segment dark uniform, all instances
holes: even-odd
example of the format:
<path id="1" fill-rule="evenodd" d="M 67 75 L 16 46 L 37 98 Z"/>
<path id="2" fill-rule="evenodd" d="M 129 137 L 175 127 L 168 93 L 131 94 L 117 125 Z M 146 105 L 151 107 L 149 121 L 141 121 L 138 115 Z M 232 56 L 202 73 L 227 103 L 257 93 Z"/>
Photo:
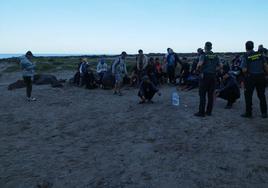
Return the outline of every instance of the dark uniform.
<path id="1" fill-rule="evenodd" d="M 200 76 L 199 91 L 200 100 L 199 111 L 199 115 L 203 116 L 205 115 L 206 101 L 206 94 L 208 98 L 208 102 L 206 112 L 207 115 L 211 115 L 213 107 L 214 95 L 216 84 L 216 78 L 217 68 L 220 64 L 220 62 L 218 56 L 216 55 L 211 51 L 207 52 L 200 56 L 200 60 L 199 61 L 203 62 L 203 64 L 200 71 L 201 72 Z"/>
<path id="2" fill-rule="evenodd" d="M 265 93 L 266 80 L 265 79 L 265 64 L 267 64 L 267 62 L 264 56 L 259 52 L 254 52 L 253 50 L 251 51 L 246 53 L 243 58 L 242 63 L 242 67 L 243 69 L 247 68 L 247 72 L 245 76 L 245 90 L 244 95 L 245 93 L 246 108 L 246 112 L 245 116 L 249 117 L 252 116 L 252 98 L 254 90 L 256 87 L 258 97 L 260 101 L 260 106 L 263 117 L 267 116 L 267 105 Z"/>

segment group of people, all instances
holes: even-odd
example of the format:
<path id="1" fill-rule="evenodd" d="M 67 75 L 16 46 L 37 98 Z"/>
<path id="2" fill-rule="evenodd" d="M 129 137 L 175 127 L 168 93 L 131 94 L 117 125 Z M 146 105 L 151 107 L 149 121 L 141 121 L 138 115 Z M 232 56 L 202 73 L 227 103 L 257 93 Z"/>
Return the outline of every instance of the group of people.
<path id="1" fill-rule="evenodd" d="M 163 58 L 163 63 L 160 63 L 160 58 L 147 57 L 140 49 L 136 58 L 136 64 L 132 71 L 129 79 L 131 85 L 139 88 L 138 96 L 140 97 L 140 104 L 147 102 L 152 103 L 152 99 L 156 93 L 161 94 L 159 91 L 159 85 L 165 82 L 176 85 L 179 84 L 182 89 L 191 89 L 195 87 L 199 87 L 199 94 L 200 100 L 199 107 L 199 111 L 193 115 L 200 117 L 211 116 L 212 114 L 215 98 L 215 96 L 227 100 L 226 109 L 231 109 L 236 100 L 240 98 L 240 87 L 242 83 L 245 89 L 246 112 L 241 116 L 247 118 L 252 118 L 252 97 L 255 87 L 260 101 L 260 105 L 263 118 L 267 118 L 267 106 L 265 93 L 266 81 L 265 77 L 268 72 L 267 50 L 261 45 L 256 53 L 254 50 L 254 44 L 251 40 L 246 43 L 246 53 L 242 56 L 236 56 L 233 60 L 231 65 L 221 63 L 218 55 L 212 52 L 212 42 L 206 42 L 204 50 L 200 48 L 197 51 L 198 56 L 193 62 L 191 66 L 186 57 L 181 59 L 177 55 L 171 48 L 167 48 L 167 53 Z M 103 57 L 101 58 L 95 71 L 89 68 L 89 64 L 87 59 L 81 59 L 73 82 L 79 86 L 85 86 L 90 89 L 98 87 L 103 88 L 103 80 L 106 74 L 110 71 L 114 87 L 114 94 L 121 96 L 122 94 L 121 88 L 124 81 L 128 76 L 126 61 L 127 56 L 127 52 L 122 52 L 120 56 L 116 58 L 110 68 Z M 26 84 L 27 98 L 28 102 L 37 100 L 31 96 L 32 86 L 32 79 L 34 72 L 35 65 L 31 61 L 33 54 L 27 51 L 26 55 L 20 58 L 20 62 L 23 72 L 23 77 Z M 175 72 L 178 65 L 181 66 L 180 76 L 176 76 Z M 97 72 L 97 79 L 94 72 Z"/>

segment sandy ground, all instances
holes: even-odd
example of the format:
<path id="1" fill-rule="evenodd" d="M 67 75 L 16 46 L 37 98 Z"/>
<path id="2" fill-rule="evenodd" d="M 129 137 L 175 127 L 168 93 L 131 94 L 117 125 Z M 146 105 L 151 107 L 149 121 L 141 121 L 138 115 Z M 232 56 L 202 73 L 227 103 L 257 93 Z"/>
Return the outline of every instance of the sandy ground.
<path id="1" fill-rule="evenodd" d="M 95 90 L 88 90 L 67 86 L 62 89 L 56 89 L 49 86 L 34 86 L 34 95 L 38 98 L 37 102 L 29 103 L 25 101 L 25 88 L 9 92 L 6 88 L 6 83 L 14 82 L 19 77 L 18 73 L 0 76 L 0 187 L 22 188 L 41 187 L 65 187 L 69 188 L 80 187 L 118 188 L 122 187 L 137 188 L 166 188 L 181 187 L 185 188 L 222 187 L 268 187 L 268 120 L 261 119 L 258 106 L 254 106 L 256 110 L 254 119 L 248 121 L 239 117 L 244 108 L 244 100 L 237 102 L 232 110 L 224 110 L 225 101 L 217 99 L 213 116 L 208 118 L 197 118 L 192 115 L 197 110 L 198 100 L 197 90 L 189 92 L 180 92 L 182 104 L 178 107 L 173 107 L 170 100 L 173 87 L 162 87 L 162 97 L 155 97 L 155 104 L 149 105 L 138 105 L 137 90 L 125 89 L 123 97 L 113 96 L 111 91 Z M 70 74 L 62 73 L 58 78 L 70 77 Z M 256 98 L 254 104 L 258 104 Z"/>

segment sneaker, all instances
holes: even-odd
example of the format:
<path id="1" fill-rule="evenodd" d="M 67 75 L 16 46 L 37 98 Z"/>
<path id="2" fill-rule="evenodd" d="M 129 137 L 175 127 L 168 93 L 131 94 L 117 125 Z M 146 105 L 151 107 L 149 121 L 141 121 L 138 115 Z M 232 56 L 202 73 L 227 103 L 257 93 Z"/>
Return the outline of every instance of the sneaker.
<path id="1" fill-rule="evenodd" d="M 194 116 L 199 117 L 205 117 L 205 114 L 198 112 L 199 113 L 195 113 Z"/>
<path id="2" fill-rule="evenodd" d="M 139 104 L 145 104 L 145 101 L 140 101 Z"/>
<path id="3" fill-rule="evenodd" d="M 241 117 L 246 118 L 252 118 L 252 115 L 247 113 L 243 114 L 242 113 Z"/>
<path id="4" fill-rule="evenodd" d="M 37 99 L 33 97 L 28 97 L 30 98 L 27 98 L 28 103 L 29 102 L 36 101 Z"/>
<path id="5" fill-rule="evenodd" d="M 264 119 L 268 118 L 267 113 L 266 114 L 262 114 L 262 118 L 264 118 Z"/>
<path id="6" fill-rule="evenodd" d="M 204 115 L 211 116 L 212 116 L 212 113 L 210 112 L 206 112 L 206 114 Z"/>

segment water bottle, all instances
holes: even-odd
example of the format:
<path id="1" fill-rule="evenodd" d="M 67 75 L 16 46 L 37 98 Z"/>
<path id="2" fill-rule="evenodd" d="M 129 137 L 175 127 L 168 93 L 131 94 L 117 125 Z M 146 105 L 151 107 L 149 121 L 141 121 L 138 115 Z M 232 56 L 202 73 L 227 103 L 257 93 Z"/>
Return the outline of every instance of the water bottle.
<path id="1" fill-rule="evenodd" d="M 172 105 L 175 106 L 179 106 L 180 104 L 180 99 L 179 95 L 177 91 L 174 91 L 172 94 Z"/>

